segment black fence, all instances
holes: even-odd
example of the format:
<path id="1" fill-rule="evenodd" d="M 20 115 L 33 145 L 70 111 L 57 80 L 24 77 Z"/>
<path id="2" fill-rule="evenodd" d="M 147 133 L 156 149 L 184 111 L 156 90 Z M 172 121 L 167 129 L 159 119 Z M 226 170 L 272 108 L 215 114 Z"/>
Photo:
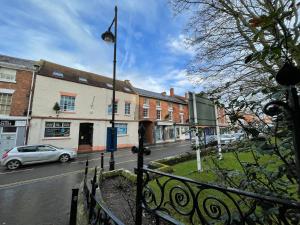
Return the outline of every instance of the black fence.
<path id="1" fill-rule="evenodd" d="M 102 199 L 100 199 L 100 195 L 96 194 L 97 189 L 99 186 L 97 182 L 97 168 L 95 168 L 93 178 L 90 182 L 90 185 L 88 182 L 88 162 L 87 160 L 86 164 L 84 180 L 83 188 L 83 192 L 85 209 L 87 210 L 88 214 L 88 220 L 89 224 L 94 225 L 124 225 L 124 223 L 119 220 L 105 205 Z"/>
<path id="2" fill-rule="evenodd" d="M 216 185 L 198 182 L 190 179 L 169 174 L 149 169 L 143 168 L 144 182 L 143 181 L 142 202 L 143 208 L 149 213 L 155 214 L 156 220 L 156 224 L 160 224 L 161 220 L 167 221 L 171 224 L 237 224 L 241 225 L 246 224 L 300 224 L 300 203 L 252 193 L 236 189 L 223 187 Z"/>

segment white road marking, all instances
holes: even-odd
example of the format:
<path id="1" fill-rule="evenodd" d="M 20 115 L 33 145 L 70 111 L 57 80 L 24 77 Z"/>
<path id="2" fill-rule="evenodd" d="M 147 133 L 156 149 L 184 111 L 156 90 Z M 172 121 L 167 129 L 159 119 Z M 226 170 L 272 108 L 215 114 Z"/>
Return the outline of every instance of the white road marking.
<path id="1" fill-rule="evenodd" d="M 0 173 L 0 175 L 9 174 L 13 173 L 17 173 L 26 171 L 30 171 L 34 169 L 32 168 L 28 169 L 26 169 L 13 171 Z"/>

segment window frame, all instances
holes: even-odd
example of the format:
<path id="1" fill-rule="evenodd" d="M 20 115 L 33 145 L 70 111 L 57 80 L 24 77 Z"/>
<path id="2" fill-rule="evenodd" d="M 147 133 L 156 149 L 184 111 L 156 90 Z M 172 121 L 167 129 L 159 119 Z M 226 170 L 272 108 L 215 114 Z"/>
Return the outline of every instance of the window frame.
<path id="1" fill-rule="evenodd" d="M 126 115 L 130 115 L 131 113 L 131 103 L 129 102 L 125 102 L 124 109 L 125 116 Z"/>
<path id="2" fill-rule="evenodd" d="M 156 120 L 159 120 L 160 122 L 161 118 L 161 111 L 162 110 L 158 109 L 156 111 Z M 159 113 L 158 114 L 158 112 L 159 112 Z M 159 116 L 158 117 L 158 115 L 159 115 Z"/>
<path id="3" fill-rule="evenodd" d="M 12 100 L 12 93 L 8 93 L 0 92 L 0 115 L 10 115 Z M 6 100 L 5 98 L 5 103 L 2 103 L 3 96 L 5 96 Z M 9 101 L 10 101 L 8 104 L 8 98 L 6 97 L 9 97 Z M 3 111 L 3 113 L 1 112 Z M 3 110 L 2 109 L 3 107 Z"/>
<path id="4" fill-rule="evenodd" d="M 0 67 L 0 80 L 1 82 L 16 83 L 16 81 L 17 71 L 14 69 L 7 68 L 3 67 Z M 5 73 L 5 70 L 9 71 L 13 71 L 12 72 L 11 74 L 7 73 Z M 4 77 L 6 76 L 6 77 L 10 77 L 13 79 L 8 79 Z"/>
<path id="5" fill-rule="evenodd" d="M 149 108 L 143 108 L 143 118 L 149 118 Z M 147 112 L 147 114 L 145 117 L 145 112 Z"/>
<path id="6" fill-rule="evenodd" d="M 60 102 L 59 107 L 60 105 L 60 111 L 63 112 L 75 112 L 75 108 L 76 96 L 62 95 L 60 97 Z M 67 107 L 66 108 L 65 110 L 65 103 Z M 68 107 L 72 106 L 71 107 L 71 108 Z"/>
<path id="7" fill-rule="evenodd" d="M 118 136 L 123 136 L 128 135 L 128 123 L 115 123 L 115 128 L 117 128 L 117 137 Z M 123 132 L 123 129 L 125 129 L 125 133 L 121 132 L 121 129 L 118 129 L 119 128 L 123 128 L 122 130 Z"/>
<path id="8" fill-rule="evenodd" d="M 67 122 L 61 121 L 63 122 L 53 121 L 45 121 L 44 134 L 44 138 L 63 138 L 70 137 L 71 135 L 71 122 Z M 63 135 L 56 135 L 55 130 L 57 130 L 58 129 L 64 129 L 68 130 L 68 132 L 60 133 Z M 55 134 L 52 136 L 46 136 L 46 129 L 52 129 L 54 130 L 53 134 Z M 52 122 L 53 126 L 47 126 L 47 123 L 50 124 L 51 124 Z M 58 124 L 61 123 L 61 126 L 57 126 L 56 124 Z M 68 127 L 67 125 L 68 123 Z M 65 135 L 66 134 L 68 135 Z"/>

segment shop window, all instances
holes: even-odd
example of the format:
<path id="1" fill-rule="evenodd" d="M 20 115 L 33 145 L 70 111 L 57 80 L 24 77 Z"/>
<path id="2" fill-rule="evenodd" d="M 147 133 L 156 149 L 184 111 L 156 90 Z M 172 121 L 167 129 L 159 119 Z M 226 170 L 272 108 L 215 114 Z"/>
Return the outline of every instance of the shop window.
<path id="1" fill-rule="evenodd" d="M 75 110 L 75 96 L 66 96 L 62 95 L 60 101 L 60 107 L 61 111 L 66 112 L 74 112 Z"/>
<path id="2" fill-rule="evenodd" d="M 44 137 L 66 137 L 70 136 L 70 122 L 46 122 L 45 125 L 45 132 Z"/>
<path id="3" fill-rule="evenodd" d="M 116 126 L 118 135 L 126 135 L 127 133 L 127 124 L 125 123 L 115 123 L 115 128 Z"/>
<path id="4" fill-rule="evenodd" d="M 11 104 L 12 98 L 12 94 L 6 93 L 0 93 L 0 114 L 5 115 L 9 115 L 10 113 Z"/>
<path id="5" fill-rule="evenodd" d="M 2 132 L 5 133 L 16 133 L 17 127 L 3 127 L 3 128 Z"/>

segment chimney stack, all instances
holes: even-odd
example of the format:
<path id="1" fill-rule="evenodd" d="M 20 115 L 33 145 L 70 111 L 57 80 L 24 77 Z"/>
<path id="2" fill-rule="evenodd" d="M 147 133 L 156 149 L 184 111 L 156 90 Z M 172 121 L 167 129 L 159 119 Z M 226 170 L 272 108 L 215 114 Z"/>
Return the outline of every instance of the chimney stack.
<path id="1" fill-rule="evenodd" d="M 170 96 L 173 97 L 174 95 L 174 88 L 170 88 Z"/>
<path id="2" fill-rule="evenodd" d="M 187 101 L 189 97 L 189 93 L 187 92 L 185 92 L 185 98 Z"/>
<path id="3" fill-rule="evenodd" d="M 166 96 L 166 92 L 164 92 L 160 93 L 164 96 Z"/>

